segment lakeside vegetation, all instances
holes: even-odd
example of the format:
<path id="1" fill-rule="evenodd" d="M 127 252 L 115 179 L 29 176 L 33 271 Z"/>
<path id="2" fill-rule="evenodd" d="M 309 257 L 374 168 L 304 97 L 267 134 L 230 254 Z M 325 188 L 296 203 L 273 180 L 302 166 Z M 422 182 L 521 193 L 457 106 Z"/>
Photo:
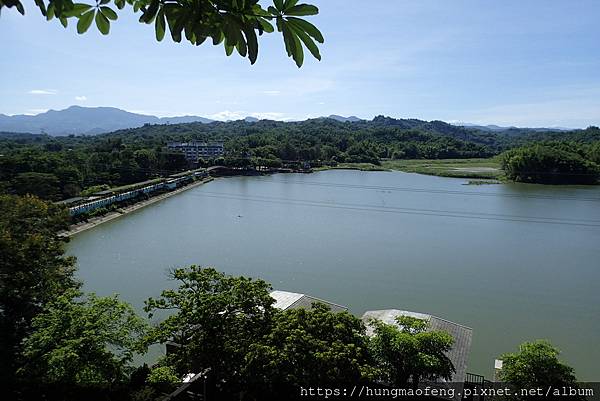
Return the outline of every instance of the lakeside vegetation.
<path id="1" fill-rule="evenodd" d="M 583 144 L 575 142 L 542 142 L 510 150 L 502 154 L 501 165 L 506 174 L 507 178 L 517 182 L 552 184 L 596 184 L 600 178 L 600 142 L 595 142 L 591 144 Z"/>
<path id="2" fill-rule="evenodd" d="M 501 179 L 503 175 L 500 164 L 497 158 L 489 158 L 487 159 L 452 159 L 430 160 L 399 160 L 383 161 L 382 166 L 391 169 L 422 174 L 450 177 L 463 178 L 490 179 Z"/>
<path id="3" fill-rule="evenodd" d="M 562 180 L 549 180 L 554 183 L 593 183 L 598 161 L 600 130 L 596 127 L 568 132 L 508 131 L 504 133 L 492 133 L 454 126 L 441 122 L 427 122 L 416 120 L 398 120 L 380 116 L 371 121 L 341 122 L 329 119 L 319 119 L 288 123 L 265 120 L 254 122 L 243 121 L 165 125 L 152 125 L 95 136 L 52 137 L 45 135 L 13 134 L 0 136 L 0 192 L 22 195 L 31 194 L 50 200 L 60 200 L 91 192 L 95 188 L 123 186 L 182 171 L 191 167 L 182 154 L 169 151 L 164 147 L 167 141 L 212 140 L 225 140 L 226 157 L 199 161 L 200 166 L 220 165 L 245 168 L 261 167 L 278 168 L 292 163 L 309 162 L 313 168 L 357 168 L 366 170 L 395 169 L 403 171 L 446 176 L 480 179 L 498 179 L 502 177 L 501 167 L 507 170 L 507 178 L 518 181 L 548 183 L 547 177 L 562 176 Z M 492 158 L 512 149 L 533 144 L 545 144 L 533 153 L 520 151 L 518 164 L 513 151 L 500 158 Z M 524 175 L 522 169 L 547 173 L 555 171 L 554 175 Z M 544 159 L 537 162 L 524 160 L 530 157 L 541 158 L 540 149 L 546 149 Z M 579 157 L 587 161 L 579 166 L 573 163 Z M 581 174 L 591 178 L 582 181 Z"/>
<path id="4" fill-rule="evenodd" d="M 470 178 L 484 180 L 502 180 L 504 177 L 500 162 L 497 157 L 485 159 L 438 159 L 396 160 L 382 160 L 379 164 L 367 163 L 340 163 L 333 165 L 315 168 L 316 171 L 320 171 L 332 169 L 341 169 L 367 171 L 398 171 L 445 177 L 458 178 Z"/>

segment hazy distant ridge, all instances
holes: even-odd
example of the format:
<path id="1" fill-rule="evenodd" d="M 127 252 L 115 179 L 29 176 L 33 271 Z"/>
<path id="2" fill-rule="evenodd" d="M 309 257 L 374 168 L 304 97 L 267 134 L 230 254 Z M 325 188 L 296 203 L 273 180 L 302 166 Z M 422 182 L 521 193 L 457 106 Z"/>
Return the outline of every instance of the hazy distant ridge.
<path id="1" fill-rule="evenodd" d="M 169 117 L 159 118 L 155 116 L 132 113 L 117 108 L 107 107 L 88 108 L 77 106 L 72 106 L 64 110 L 57 111 L 53 110 L 33 116 L 25 115 L 6 116 L 0 114 L 0 131 L 31 133 L 36 134 L 45 133 L 56 136 L 74 134 L 78 135 L 83 134 L 91 135 L 129 128 L 136 128 L 148 124 L 172 124 L 198 122 L 209 123 L 214 121 L 203 117 L 195 116 Z"/>
<path id="2" fill-rule="evenodd" d="M 128 112 L 117 108 L 109 107 L 101 107 L 89 108 L 77 106 L 72 106 L 64 110 L 57 111 L 53 110 L 33 116 L 29 115 L 22 115 L 8 116 L 0 114 L 0 132 L 26 133 L 39 134 L 44 133 L 55 136 L 70 135 L 94 135 L 111 132 L 123 129 L 137 128 L 147 124 L 159 124 L 211 123 L 215 121 L 204 117 L 194 116 L 159 117 Z M 441 121 L 424 121 L 416 119 L 396 119 L 377 115 L 371 122 L 376 125 L 397 127 L 403 129 L 416 129 L 464 138 L 465 130 L 474 130 L 491 133 L 505 133 L 509 135 L 517 135 L 527 131 L 531 132 L 544 131 L 566 131 L 566 128 L 527 128 L 505 127 L 494 125 L 478 125 L 466 123 L 457 123 L 451 124 Z M 321 118 L 347 123 L 365 124 L 367 120 L 352 116 L 329 115 Z M 246 117 L 244 121 L 250 123 L 257 123 L 259 119 L 252 117 Z"/>

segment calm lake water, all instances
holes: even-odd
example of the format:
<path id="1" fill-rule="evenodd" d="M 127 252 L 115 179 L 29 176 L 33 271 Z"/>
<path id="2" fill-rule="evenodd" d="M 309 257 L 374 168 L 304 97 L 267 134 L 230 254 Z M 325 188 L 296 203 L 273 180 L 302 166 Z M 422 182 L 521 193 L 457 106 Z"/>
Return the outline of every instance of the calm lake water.
<path id="1" fill-rule="evenodd" d="M 147 297 L 159 295 L 161 289 L 174 286 L 166 277 L 169 268 L 194 264 L 214 266 L 226 273 L 264 278 L 277 289 L 306 293 L 347 306 L 359 317 L 365 310 L 395 308 L 433 314 L 474 328 L 474 336 L 468 372 L 491 375 L 495 356 L 516 350 L 521 342 L 546 337 L 563 351 L 563 358 L 574 367 L 581 380 L 600 380 L 597 362 L 600 355 L 600 187 L 553 187 L 529 185 L 464 185 L 466 180 L 392 172 L 325 171 L 317 173 L 219 179 L 74 236 L 67 250 L 78 258 L 79 274 L 85 283 L 85 289 L 103 295 L 117 293 L 140 309 Z"/>

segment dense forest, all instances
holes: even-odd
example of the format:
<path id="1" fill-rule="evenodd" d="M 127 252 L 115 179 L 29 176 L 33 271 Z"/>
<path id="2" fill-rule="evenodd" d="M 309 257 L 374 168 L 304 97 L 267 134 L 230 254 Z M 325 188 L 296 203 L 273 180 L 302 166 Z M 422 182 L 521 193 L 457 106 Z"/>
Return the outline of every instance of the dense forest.
<path id="1" fill-rule="evenodd" d="M 591 144 L 585 144 L 572 142 L 541 142 L 509 150 L 503 154 L 501 160 L 502 166 L 507 178 L 519 182 L 554 184 L 593 184 L 597 182 L 600 172 L 600 142 L 595 142 Z"/>
<path id="2" fill-rule="evenodd" d="M 295 122 L 263 120 L 256 122 L 241 121 L 166 125 L 151 125 L 94 136 L 81 136 L 55 137 L 44 135 L 0 133 L 0 192 L 18 194 L 31 193 L 48 200 L 58 200 L 88 193 L 103 185 L 120 186 L 180 171 L 190 166 L 181 154 L 167 151 L 165 145 L 167 141 L 220 140 L 225 141 L 226 157 L 216 160 L 202 160 L 201 165 L 220 164 L 234 166 L 256 165 L 278 167 L 289 161 L 311 161 L 313 165 L 364 162 L 379 164 L 381 159 L 441 159 L 487 157 L 499 154 L 509 149 L 541 141 L 569 141 L 571 147 L 600 141 L 600 129 L 594 126 L 587 129 L 561 132 L 512 129 L 497 133 L 451 125 L 440 121 L 402 120 L 379 116 L 370 121 L 344 122 L 324 118 Z M 510 175 L 515 179 L 533 182 L 545 182 L 533 176 Z M 545 165 L 536 165 L 535 169 L 546 169 Z M 585 152 L 582 147 L 577 153 Z"/>

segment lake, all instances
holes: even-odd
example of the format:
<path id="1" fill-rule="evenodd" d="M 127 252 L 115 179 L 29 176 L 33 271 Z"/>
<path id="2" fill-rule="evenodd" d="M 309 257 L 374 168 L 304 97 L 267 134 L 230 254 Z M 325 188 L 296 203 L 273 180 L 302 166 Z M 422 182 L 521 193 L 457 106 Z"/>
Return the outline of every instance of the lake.
<path id="1" fill-rule="evenodd" d="M 103 295 L 117 293 L 140 309 L 145 299 L 174 284 L 167 279 L 167 269 L 194 264 L 213 266 L 226 273 L 266 279 L 277 289 L 306 293 L 349 307 L 359 317 L 365 310 L 394 308 L 428 313 L 472 327 L 474 334 L 468 371 L 491 377 L 495 357 L 502 353 L 516 351 L 520 342 L 542 338 L 548 339 L 563 351 L 562 358 L 574 367 L 580 380 L 600 380 L 597 362 L 600 358 L 600 187 L 559 187 L 517 184 L 487 185 L 465 185 L 467 180 L 393 172 L 369 172 L 334 170 L 308 174 L 282 174 L 260 177 L 231 177 L 216 180 L 76 235 L 68 245 L 68 253 L 78 257 L 79 274 L 87 290 Z"/>

